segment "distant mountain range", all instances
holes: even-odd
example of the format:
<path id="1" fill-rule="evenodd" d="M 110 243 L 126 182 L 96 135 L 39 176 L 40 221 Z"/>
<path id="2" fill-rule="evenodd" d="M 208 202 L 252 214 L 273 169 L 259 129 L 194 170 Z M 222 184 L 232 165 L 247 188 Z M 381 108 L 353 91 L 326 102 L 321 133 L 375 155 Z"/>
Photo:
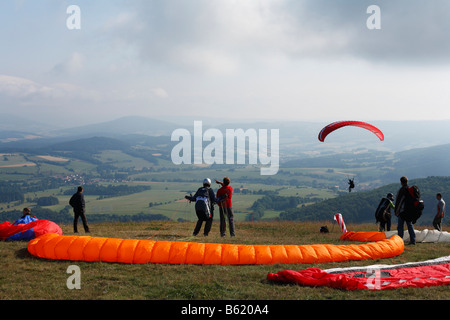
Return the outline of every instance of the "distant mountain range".
<path id="1" fill-rule="evenodd" d="M 225 133 L 225 129 L 280 129 L 280 155 L 283 167 L 311 167 L 334 168 L 363 167 L 367 163 L 387 169 L 385 174 L 397 176 L 403 174 L 416 178 L 434 175 L 450 175 L 450 168 L 447 160 L 450 156 L 450 121 L 383 121 L 373 122 L 385 133 L 385 140 L 381 142 L 370 132 L 360 128 L 348 127 L 335 132 L 327 137 L 324 143 L 318 141 L 317 134 L 326 123 L 302 122 L 261 122 L 235 123 L 224 120 L 223 124 L 214 127 Z M 68 128 L 60 128 L 50 127 L 15 116 L 1 115 L 0 120 L 0 152 L 26 151 L 35 150 L 50 152 L 79 148 L 85 152 L 93 152 L 102 148 L 124 149 L 134 145 L 157 146 L 167 157 L 170 152 L 169 146 L 174 144 L 169 140 L 174 129 L 185 128 L 192 132 L 193 120 L 182 124 L 136 116 L 125 117 L 101 123 Z M 208 129 L 208 121 L 203 122 L 204 130 Z M 204 142 L 205 146 L 210 142 Z"/>
<path id="2" fill-rule="evenodd" d="M 179 125 L 165 121 L 135 116 L 129 116 L 110 121 L 70 128 L 61 129 L 53 131 L 51 135 L 66 136 L 97 136 L 118 137 L 122 135 L 135 134 L 154 136 L 158 136 L 162 135 L 169 136 Z"/>
<path id="3" fill-rule="evenodd" d="M 161 120 L 139 116 L 126 116 L 114 120 L 85 125 L 73 125 L 36 122 L 32 119 L 6 114 L 0 114 L 0 132 L 20 132 L 46 136 L 75 136 L 112 135 L 117 136 L 125 134 L 169 135 L 177 128 L 192 128 L 193 120 L 187 119 L 183 122 Z M 450 120 L 434 121 L 392 121 L 384 120 L 370 122 L 380 128 L 384 133 L 386 138 L 383 143 L 390 146 L 402 139 L 405 149 L 441 144 L 449 142 L 447 138 L 450 131 Z M 215 124 L 205 119 L 199 118 L 205 128 L 212 127 L 222 130 L 229 128 L 241 128 L 245 129 L 252 128 L 277 128 L 287 136 L 283 139 L 299 138 L 306 142 L 317 142 L 317 136 L 322 127 L 329 123 L 321 122 L 289 121 L 245 121 L 235 122 L 224 119 L 222 124 Z M 349 142 L 366 140 L 378 143 L 378 139 L 373 139 L 370 133 L 354 128 L 349 127 L 329 136 L 326 141 L 338 142 L 343 141 Z"/>

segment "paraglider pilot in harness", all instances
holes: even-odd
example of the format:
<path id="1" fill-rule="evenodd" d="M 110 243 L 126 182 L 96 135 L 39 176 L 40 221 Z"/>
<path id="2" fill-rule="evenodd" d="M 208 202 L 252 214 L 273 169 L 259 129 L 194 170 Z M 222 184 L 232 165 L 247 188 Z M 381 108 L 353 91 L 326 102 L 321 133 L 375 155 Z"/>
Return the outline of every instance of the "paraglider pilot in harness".
<path id="1" fill-rule="evenodd" d="M 227 196 L 226 194 L 220 198 L 216 198 L 214 192 L 211 188 L 211 180 L 207 177 L 203 182 L 203 187 L 198 189 L 194 196 L 185 196 L 185 200 L 186 199 L 190 201 L 195 201 L 195 208 L 198 219 L 196 226 L 192 235 L 195 236 L 199 233 L 203 223 L 205 220 L 204 236 L 208 236 L 212 226 L 213 218 L 214 204 L 224 200 Z"/>
<path id="2" fill-rule="evenodd" d="M 355 189 L 354 178 L 352 179 L 348 179 L 349 188 L 349 192 L 351 192 L 351 191 L 354 187 Z"/>
<path id="3" fill-rule="evenodd" d="M 395 210 L 395 206 L 393 202 L 394 200 L 394 196 L 391 192 L 387 196 L 381 199 L 375 213 L 376 223 L 380 222 L 379 230 L 380 232 L 384 232 L 386 227 L 386 231 L 390 231 L 391 227 L 391 207 L 394 211 Z"/>

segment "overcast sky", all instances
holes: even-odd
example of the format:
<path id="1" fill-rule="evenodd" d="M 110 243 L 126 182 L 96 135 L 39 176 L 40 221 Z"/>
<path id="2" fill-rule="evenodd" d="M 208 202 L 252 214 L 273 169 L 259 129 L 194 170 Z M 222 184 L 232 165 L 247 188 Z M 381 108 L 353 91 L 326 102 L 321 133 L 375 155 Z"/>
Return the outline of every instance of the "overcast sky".
<path id="1" fill-rule="evenodd" d="M 170 118 L 209 117 L 250 121 L 259 119 L 304 121 L 313 120 L 330 121 L 351 119 L 364 121 L 387 119 L 397 120 L 450 119 L 450 0 L 391 0 L 387 1 L 369 0 L 121 0 L 38 0 L 2 0 L 0 4 L 0 113 L 25 115 L 32 119 L 74 124 L 92 123 L 129 115 Z M 66 12 L 69 5 L 79 5 L 81 29 L 70 30 L 65 22 L 72 16 Z M 366 9 L 372 5 L 379 6 L 381 14 L 380 29 L 369 30 L 366 23 L 371 16 Z"/>

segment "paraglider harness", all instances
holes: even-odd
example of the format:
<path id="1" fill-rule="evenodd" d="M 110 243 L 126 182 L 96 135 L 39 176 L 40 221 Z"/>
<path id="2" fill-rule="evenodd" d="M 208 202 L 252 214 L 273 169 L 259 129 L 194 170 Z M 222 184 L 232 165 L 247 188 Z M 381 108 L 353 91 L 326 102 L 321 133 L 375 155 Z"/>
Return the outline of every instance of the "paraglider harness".
<path id="1" fill-rule="evenodd" d="M 197 194 L 195 206 L 196 213 L 199 219 L 204 220 L 210 219 L 212 215 L 211 210 L 211 206 L 210 204 L 211 202 L 209 194 L 209 188 L 205 187 L 201 187 L 197 192 Z"/>
<path id="2" fill-rule="evenodd" d="M 195 208 L 196 214 L 199 220 L 205 221 L 213 217 L 213 205 L 215 201 L 221 202 L 228 197 L 228 193 L 223 195 L 217 199 L 211 200 L 210 192 L 212 192 L 209 186 L 204 186 L 199 188 L 194 196 L 190 195 L 184 197 L 190 201 L 190 202 L 195 201 Z M 214 197 L 214 192 L 213 195 Z"/>
<path id="3" fill-rule="evenodd" d="M 391 215 L 390 209 L 392 202 L 390 199 L 386 198 L 382 198 L 375 212 L 375 215 L 376 223 L 381 222 L 386 222 L 390 219 Z"/>
<path id="4" fill-rule="evenodd" d="M 320 227 L 320 233 L 329 233 L 328 227 L 327 226 L 324 226 Z"/>
<path id="5" fill-rule="evenodd" d="M 198 189 L 195 195 L 195 197 L 191 194 L 190 196 L 186 196 L 185 198 L 191 201 L 195 201 L 195 208 L 196 214 L 199 220 L 201 220 L 205 221 L 211 218 L 212 216 L 211 201 L 209 193 L 210 189 L 210 188 L 205 186 Z"/>

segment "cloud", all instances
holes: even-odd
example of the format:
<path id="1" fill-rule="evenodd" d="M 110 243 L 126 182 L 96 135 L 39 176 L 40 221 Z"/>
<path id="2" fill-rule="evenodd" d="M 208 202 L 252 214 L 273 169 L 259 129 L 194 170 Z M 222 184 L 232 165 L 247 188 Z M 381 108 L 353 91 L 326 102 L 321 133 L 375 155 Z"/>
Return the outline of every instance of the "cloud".
<path id="1" fill-rule="evenodd" d="M 17 98 L 21 98 L 25 99 L 30 97 L 39 95 L 42 96 L 49 96 L 53 88 L 48 87 L 27 79 L 23 78 L 5 75 L 0 75 L 0 95 L 12 97 Z"/>
<path id="2" fill-rule="evenodd" d="M 4 54 L 5 61 L 11 61 L 0 77 L 0 100 L 11 101 L 10 105 L 61 106 L 57 111 L 63 116 L 63 110 L 85 108 L 91 117 L 94 111 L 101 115 L 138 113 L 147 114 L 203 114 L 206 108 L 228 109 L 235 118 L 274 117 L 316 119 L 326 114 L 331 117 L 383 117 L 387 114 L 404 115 L 403 107 L 414 105 L 418 111 L 410 117 L 421 118 L 427 111 L 422 106 L 431 105 L 443 111 L 448 97 L 446 88 L 450 50 L 450 21 L 447 17 L 450 7 L 448 0 L 419 1 L 415 0 L 204 0 L 134 0 L 111 3 L 106 1 L 82 4 L 82 29 L 77 32 L 68 31 L 64 24 L 65 10 L 58 11 L 54 5 L 42 6 L 39 14 L 23 6 L 49 33 L 23 31 L 23 37 L 13 37 Z M 367 30 L 367 7 L 375 4 L 381 8 L 381 30 Z M 46 10 L 52 11 L 51 17 L 60 16 L 62 29 L 54 28 L 55 21 L 43 15 Z M 72 117 L 68 111 L 64 116 Z"/>
<path id="3" fill-rule="evenodd" d="M 339 0 L 334 1 L 318 0 L 306 0 L 298 2 L 290 0 L 288 6 L 292 6 L 291 15 L 294 29 L 300 30 L 306 27 L 310 36 L 318 35 L 323 37 L 325 45 L 320 51 L 331 57 L 347 56 L 376 63 L 381 62 L 393 64 L 425 65 L 449 62 L 450 46 L 450 41 L 448 13 L 450 9 L 450 2 L 443 0 L 436 0 L 431 2 L 416 0 L 398 0 L 394 1 L 380 0 L 376 1 L 370 0 L 351 1 Z M 381 30 L 369 30 L 366 26 L 366 22 L 370 15 L 366 11 L 369 6 L 374 4 L 379 6 L 381 11 Z M 342 41 L 335 42 L 336 36 L 341 37 Z M 305 14 L 295 14 L 301 11 Z"/>
<path id="4" fill-rule="evenodd" d="M 41 105 L 46 104 L 53 105 L 55 104 L 60 105 L 64 102 L 95 101 L 99 101 L 101 98 L 100 94 L 94 90 L 86 89 L 76 85 L 64 82 L 60 82 L 51 84 L 43 84 L 24 78 L 6 75 L 0 75 L 0 98 L 4 101 L 10 101 L 17 105 Z"/>
<path id="5" fill-rule="evenodd" d="M 450 1 L 440 0 L 430 2 L 411 0 L 385 1 L 363 0 L 359 1 L 337 0 L 269 0 L 249 1 L 229 0 L 149 1 L 135 1 L 127 13 L 121 13 L 114 24 L 108 25 L 113 36 L 136 48 L 140 59 L 147 63 L 157 63 L 183 69 L 215 74 L 233 74 L 246 65 L 273 61 L 314 59 L 325 61 L 331 59 L 351 58 L 374 62 L 399 63 L 407 62 L 412 64 L 448 62 L 450 51 L 450 21 L 447 17 L 450 7 Z M 366 21 L 370 15 L 365 10 L 374 3 L 381 8 L 382 30 L 367 30 Z"/>
<path id="6" fill-rule="evenodd" d="M 62 62 L 57 64 L 53 67 L 52 72 L 58 75 L 72 75 L 81 72 L 83 68 L 85 63 L 85 59 L 83 55 L 77 52 L 74 52 L 71 56 Z"/>
<path id="7" fill-rule="evenodd" d="M 154 88 L 150 91 L 156 96 L 162 98 L 168 98 L 169 96 L 168 94 L 164 89 L 160 88 Z"/>
<path id="8" fill-rule="evenodd" d="M 134 7 L 126 7 L 131 12 L 119 14 L 115 19 L 111 19 L 106 30 L 114 40 L 136 48 L 140 60 L 145 63 L 162 65 L 186 71 L 208 74 L 219 74 L 226 75 L 235 74 L 242 66 L 260 56 L 264 56 L 266 52 L 273 53 L 279 51 L 276 47 L 279 39 L 283 38 L 281 30 L 283 26 L 282 16 L 277 16 L 277 1 L 272 0 L 252 1 L 221 0 L 213 1 L 200 0 L 192 1 L 183 1 L 134 1 Z"/>

